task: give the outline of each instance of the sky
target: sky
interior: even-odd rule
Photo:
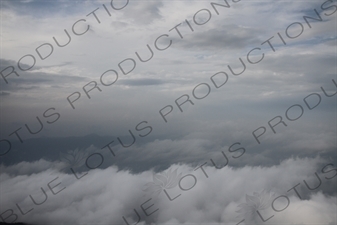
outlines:
[[[82,0],[78,1],[1,0],[0,79],[0,222],[23,222],[31,224],[264,224],[336,224],[337,110],[336,106],[337,86],[337,4],[336,0],[288,1],[247,1],[243,0],[209,1]]]

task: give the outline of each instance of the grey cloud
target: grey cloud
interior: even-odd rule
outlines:
[[[125,79],[118,82],[120,85],[133,86],[143,86],[156,85],[160,85],[165,83],[167,82],[161,79],[143,78],[145,79]]]
[[[12,80],[11,79],[11,84],[6,85],[2,85],[2,90],[10,93],[13,92],[17,92],[20,90],[38,90],[38,89],[42,90],[45,88],[43,85],[62,87],[61,88],[68,84],[75,85],[81,83],[81,84],[90,79],[87,78],[75,76],[59,75],[41,72],[31,72],[33,73],[28,73]],[[26,75],[28,76],[24,77],[22,77]]]
[[[322,80],[322,76],[324,77],[328,77],[327,75],[331,74],[333,69],[332,64],[333,66],[335,62],[335,58],[332,54],[324,53],[318,53],[298,54],[283,54],[282,56],[274,57],[267,57],[263,66],[265,68],[278,73],[279,74],[295,73],[299,75],[302,74],[309,77],[312,80],[308,80],[308,85],[311,81],[314,85],[317,82]],[[293,80],[297,79],[294,76]],[[287,78],[287,80],[292,77]]]
[[[130,1],[129,5],[124,9],[123,10],[123,11],[127,17],[125,18],[127,19],[131,19],[133,23],[140,24],[150,24],[155,20],[161,19],[162,17],[160,11],[161,7],[163,6],[163,2],[161,1]]]
[[[124,22],[118,21],[114,21],[111,23],[112,27],[119,29],[125,28],[129,26],[131,24]]]
[[[63,63],[58,65],[46,66],[43,67],[34,65],[34,67],[26,72],[21,70],[15,69],[15,73],[16,71],[19,75],[22,74],[26,74],[31,72],[35,72],[40,69],[43,68],[60,67],[66,66],[71,64],[71,62],[65,62]],[[13,60],[11,60],[0,58],[0,69],[1,71],[8,67],[12,66],[13,68],[17,67],[17,62]],[[23,67],[21,68],[28,68],[32,65],[23,64],[25,63],[21,63],[19,64]],[[6,75],[6,70],[4,72],[5,76]],[[8,73],[8,71],[11,71],[10,69],[7,69],[8,70],[7,72]],[[15,76],[14,74],[10,76]],[[3,80],[0,81],[3,82]]]
[[[206,51],[217,51],[236,50],[243,49],[252,45],[255,45],[262,42],[257,37],[260,31],[254,28],[242,27],[233,23],[228,25],[223,25],[216,28],[213,28],[203,32],[198,33],[194,33],[188,36],[187,35],[185,39],[173,38],[174,47],[182,48],[186,50],[199,51],[203,50]]]
[[[75,1],[69,1],[59,0],[51,1],[29,0],[18,0],[12,1],[6,0],[2,2],[2,7],[6,10],[10,10],[14,12],[19,15],[30,15],[38,18],[42,18],[48,15],[49,16],[53,14],[63,14],[67,12],[69,13],[73,13],[79,10],[79,8],[87,2],[92,2],[87,0]]]
[[[0,94],[2,96],[9,96],[11,94],[8,92],[1,91]]]
[[[10,66],[16,65],[16,62],[13,60],[9,60],[1,58],[0,57],[0,62],[1,70],[2,70],[7,67]]]
[[[8,166],[8,167],[3,164],[0,165],[0,169],[2,173],[5,173],[11,176],[30,175],[40,173],[44,171],[52,169],[61,171],[60,170],[64,167],[65,167],[64,163],[60,162],[50,163],[52,162],[42,159],[40,159],[40,160],[28,162],[27,161],[23,161],[14,165]]]
[[[19,77],[13,74],[10,75],[7,79],[9,80],[9,84],[5,84],[5,83],[1,76],[1,82],[4,85],[1,85],[1,89],[8,92],[20,90],[24,90],[37,89],[41,88],[41,85],[62,86],[66,84],[76,84],[81,83],[89,79],[85,77],[74,76],[61,74],[57,74],[44,72],[39,72],[38,70],[51,68],[52,67],[63,67],[72,63],[70,62],[66,62],[61,64],[57,65],[41,67],[37,67],[30,71],[16,71],[19,75]],[[0,59],[2,69],[7,68],[5,67],[16,65],[15,61],[12,60]]]
[[[333,39],[331,39],[326,41],[325,44],[329,46],[336,46],[337,40],[337,38]]]

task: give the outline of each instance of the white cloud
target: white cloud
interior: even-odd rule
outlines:
[[[290,201],[289,207],[280,212],[270,209],[260,211],[263,216],[275,216],[264,224],[282,223],[287,224],[307,224],[312,222],[322,224],[336,224],[335,212],[336,208],[336,197],[323,194],[321,187],[328,186],[332,188],[336,186],[336,178],[329,180],[323,177],[331,178],[334,174],[334,170],[322,175],[321,168],[329,163],[319,158],[289,159],[276,166],[268,167],[249,167],[237,168],[225,167],[219,170],[212,167],[203,167],[208,177],[200,169],[196,170],[186,165],[172,165],[171,169],[177,169],[183,176],[179,185],[165,191],[172,198],[181,195],[171,202],[163,191],[157,197],[148,195],[142,190],[145,184],[152,181],[152,171],[148,171],[138,174],[132,174],[127,171],[119,171],[115,166],[102,170],[92,170],[79,181],[71,174],[64,174],[52,168],[29,176],[25,175],[10,178],[6,173],[1,173],[1,206],[2,212],[9,208],[14,209],[16,214],[20,214],[14,203],[18,203],[25,211],[34,206],[33,210],[24,216],[19,215],[19,221],[49,224],[53,223],[62,224],[70,223],[75,224],[105,224],[123,224],[123,215],[131,223],[132,218],[137,219],[133,209],[136,209],[145,223],[168,224],[175,221],[179,224],[195,223],[212,224],[232,224],[240,222],[240,215],[235,212],[239,209],[238,205],[244,203],[246,194],[250,195],[254,192],[260,192],[265,189],[276,194],[273,200],[280,195],[287,195]],[[40,187],[44,188],[49,198],[41,206],[35,206],[29,198],[30,193],[37,202],[44,200]],[[317,172],[322,180],[322,186],[311,192],[305,186],[303,179],[312,187],[318,183],[314,173]],[[145,211],[149,214],[158,208],[159,210],[147,217],[139,207],[152,196],[152,200],[144,204],[143,209],[153,204],[155,205]],[[275,209],[285,208],[286,204],[279,199],[273,205]],[[294,191],[286,192],[299,183],[301,183],[297,189],[303,200],[299,199]],[[54,192],[62,190],[58,195],[53,196],[47,185],[57,177],[50,185]],[[30,164],[33,168],[37,164],[45,164],[41,161]],[[324,171],[330,171],[334,166],[329,166]],[[186,192],[181,190],[192,188]],[[257,222],[260,218],[255,217]],[[60,182],[59,186],[55,187]]]

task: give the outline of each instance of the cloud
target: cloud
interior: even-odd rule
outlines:
[[[260,212],[265,216],[275,215],[264,224],[282,223],[287,224],[335,224],[336,178],[328,179],[335,171],[323,174],[321,168],[328,163],[336,164],[335,97],[324,97],[321,86],[333,94],[336,89],[331,80],[335,75],[335,23],[335,14],[327,17],[320,9],[321,2],[230,2],[231,8],[219,7],[219,16],[207,1],[132,1],[122,10],[111,10],[110,1],[70,1],[62,0],[50,2],[27,1],[2,1],[2,53],[7,57],[0,60],[1,67],[16,66],[16,61],[26,54],[33,54],[38,59],[32,71],[20,72],[20,77],[9,76],[10,85],[1,85],[1,139],[10,139],[13,149],[1,159],[1,213],[10,208],[18,215],[20,220],[33,223],[82,224],[124,224],[123,215],[131,223],[138,218],[133,209],[141,214],[141,224],[236,224],[242,219],[237,211],[240,204],[256,206],[256,195],[264,190],[289,196],[290,206],[280,213],[270,208]],[[181,175],[194,174],[198,183],[190,191],[183,191],[170,176],[175,169]],[[101,74],[110,69],[118,71],[119,78],[115,85],[105,86],[100,83]],[[293,104],[299,104],[305,109],[302,117],[294,122],[286,119],[286,110]],[[50,43],[55,47],[52,55],[43,61],[38,58],[34,49],[44,43]],[[302,22],[304,33],[296,39],[287,38],[285,32],[287,27],[294,22]],[[125,77],[117,66],[122,60],[131,57],[138,63],[135,69]],[[216,88],[209,78],[220,70],[229,74],[228,82],[222,88]],[[322,97],[321,105],[311,110],[306,108],[303,98],[312,93],[319,93]],[[193,23],[194,13],[207,8],[213,16],[204,26]],[[53,106],[62,117],[54,124],[48,124],[42,112]],[[309,29],[302,15],[315,16],[313,8],[317,8],[324,22],[312,22]],[[202,94],[205,89],[193,90],[200,83],[208,83],[212,90],[205,99],[196,99],[194,94]],[[136,126],[142,121],[147,121],[154,131],[143,138]],[[247,62],[247,53],[255,47],[261,47],[261,51],[255,51],[251,56],[256,59],[265,53],[263,61],[254,65]],[[72,40],[68,46],[58,48],[52,39],[65,40],[64,28],[70,33]],[[238,70],[240,56],[248,67],[241,76],[232,75],[228,66]],[[32,128],[38,127],[37,115],[43,120],[44,130],[34,136],[25,128],[25,124]],[[287,125],[278,124],[274,133],[267,122],[276,116],[282,116]],[[170,35],[161,39],[158,46],[164,46],[172,39],[172,46],[163,52],[155,48],[154,41],[162,34]],[[86,19],[79,22],[76,29],[83,30],[90,26],[88,34],[78,36],[72,33],[72,24],[80,19]],[[148,57],[147,43],[155,53],[149,62],[140,62],[134,52]],[[259,145],[251,132],[262,126],[267,129]],[[75,102],[76,109],[71,108],[66,99],[73,92],[81,93],[80,99]],[[159,114],[159,110],[168,105],[173,108],[166,123]],[[145,184],[156,183],[154,190],[161,191],[157,197],[143,191]],[[234,143],[246,149],[243,156],[235,158],[240,152],[230,152],[229,148]],[[48,200],[40,206],[33,206],[30,194],[39,202],[45,199],[40,187],[47,191]],[[312,186],[318,183],[315,172],[323,179],[318,190],[309,191],[303,180]],[[95,88],[86,94],[83,86],[94,80],[102,90]],[[24,143],[8,135],[20,127]],[[260,44],[272,36],[276,51]],[[144,204],[145,208],[155,204],[146,211],[159,210],[147,217],[140,206],[151,197],[150,201]],[[127,144],[133,143],[129,131],[135,135],[136,143],[129,147],[122,147],[117,137]],[[178,97],[185,95],[192,101],[178,106]],[[187,176],[181,186],[193,185],[193,176]],[[25,216],[21,215],[15,203],[19,203],[23,211],[35,208]],[[288,189],[297,184],[302,199]],[[70,170],[71,164],[83,179],[77,180]],[[173,201],[169,200],[162,189],[164,185],[171,197],[181,195]],[[245,222],[261,224],[257,214]],[[207,179],[201,169],[193,169],[206,162]],[[179,23],[183,39],[172,28]],[[99,24],[93,14],[86,16],[98,7]],[[284,36],[286,45],[278,39],[277,31]],[[104,146],[112,141],[111,146],[115,156]],[[54,186],[63,182],[52,190],[60,193],[54,195],[48,186]],[[191,22],[194,32],[186,25],[185,19]],[[107,6],[111,15],[106,12],[102,4]],[[88,166],[100,165],[92,171]],[[276,204],[281,207],[285,197]],[[124,1],[113,1],[120,5]]]
[[[174,43],[175,43],[174,47],[181,48],[188,51],[208,51],[217,52],[221,51],[226,52],[229,50],[237,50],[244,49],[253,45],[255,45],[264,41],[260,40],[257,36],[261,31],[257,29],[248,27],[243,27],[239,25],[233,24],[226,24],[228,25],[223,25],[216,28],[212,28],[205,31],[201,33],[191,35],[187,40],[178,39],[178,38],[173,39]],[[187,26],[186,24],[183,25]]]
[[[0,94],[2,96],[7,96],[11,94],[8,92],[3,92],[3,90]]]
[[[37,161],[29,162],[23,161],[14,165],[10,166],[7,166],[7,167],[2,164],[0,165],[0,169],[2,173],[5,173],[11,176],[29,175],[36,174],[40,173],[46,170],[51,169],[61,170],[64,166],[65,167],[64,163],[59,162],[50,164],[52,163],[51,162],[43,159],[41,159]]]
[[[142,79],[133,79],[123,80],[119,82],[120,85],[133,86],[143,86],[156,85],[160,85],[165,83],[164,81],[159,79],[144,78]]]
[[[124,224],[123,216],[131,223],[132,219],[137,219],[134,209],[138,212],[141,217],[142,224],[168,224],[174,222],[178,224],[198,223],[209,224],[236,224],[242,219],[237,211],[240,204],[246,203],[246,196],[264,190],[273,192],[276,197],[286,195],[289,200],[289,207],[285,208],[286,198],[275,200],[273,207],[277,209],[283,209],[281,213],[270,208],[260,211],[265,217],[275,215],[265,224],[273,224],[277,222],[288,224],[306,224],[312,222],[323,224],[336,224],[335,212],[336,208],[335,183],[334,172],[331,165],[324,168],[324,174],[320,170],[330,162],[317,158],[290,158],[277,165],[269,167],[253,167],[247,166],[239,168],[225,167],[219,170],[209,166],[203,167],[204,171],[183,164],[170,166],[169,170],[176,170],[182,174],[181,181],[156,197],[147,195],[143,190],[145,184],[152,181],[153,171],[146,171],[136,174],[113,167],[89,171],[88,175],[77,174],[83,178],[77,180],[73,174],[66,174],[59,171],[57,167],[47,168],[30,175],[24,175],[22,169],[19,176],[9,176],[6,171],[1,174],[2,185],[1,194],[1,206],[2,212],[7,209],[13,209],[19,216],[18,220],[29,223],[60,224],[70,223],[75,224],[101,224],[105,223],[114,224]],[[34,162],[26,165],[27,173],[38,166],[42,169],[45,165],[45,161]],[[46,191],[48,198],[43,204],[34,206],[29,194],[36,200],[41,202],[44,198],[41,191],[41,187]],[[29,214],[22,216],[14,204],[16,203],[26,210],[35,207]],[[139,206],[151,198],[143,207],[148,214],[158,209],[159,210],[147,217]],[[322,182],[319,187],[315,172],[320,176]],[[296,185],[300,199],[294,190],[287,192]],[[303,180],[312,188],[318,187],[312,191],[307,188]],[[48,182],[54,192],[61,191],[55,195],[48,188]],[[260,218],[255,214],[255,220],[261,222]],[[169,201],[168,196],[172,198],[178,196],[175,200]],[[15,167],[23,166],[19,164]]]
[[[70,1],[72,2],[62,0],[58,0],[52,1],[42,2],[38,0],[18,0],[16,1],[2,1],[2,6],[4,10],[14,12],[18,15],[23,16],[31,16],[34,18],[40,19],[48,16],[63,15],[67,15],[67,13],[80,11],[79,8],[83,8],[83,6],[94,5],[91,1],[84,0],[78,1]],[[34,14],[30,13],[34,10]]]
[[[66,97],[77,91],[81,93],[81,98],[75,103],[80,105],[81,114],[96,115],[94,119],[90,120],[81,116],[74,118],[72,113],[63,113],[61,118],[76,125],[77,130],[51,128],[54,136],[63,133],[83,135],[94,133],[120,135],[119,131],[128,130],[131,122],[138,123],[139,116],[147,115],[151,118],[156,117],[158,109],[166,104],[175,104],[174,100],[184,94],[189,94],[198,83],[209,81],[210,76],[219,71],[225,71],[230,75],[229,84],[220,89],[215,89],[207,99],[199,101],[202,106],[212,106],[212,108],[196,109],[216,113],[217,119],[221,121],[221,110],[234,108],[233,101],[241,101],[243,105],[258,101],[271,111],[281,106],[280,102],[285,103],[292,98],[300,97],[332,80],[320,78],[331,78],[334,73],[334,51],[325,43],[328,39],[319,37],[332,35],[333,20],[325,21],[333,17],[324,16],[324,22],[313,23],[312,29],[306,28],[302,36],[293,40],[286,39],[288,45],[284,47],[279,40],[276,53],[265,51],[265,59],[257,65],[247,64],[247,70],[241,77],[231,76],[227,66],[239,67],[239,56],[245,60],[247,52],[254,47],[261,47],[261,42],[267,39],[278,32],[283,32],[287,26],[295,21],[301,21],[304,14],[312,15],[312,9],[316,7],[318,2],[277,4],[271,3],[265,4],[240,2],[231,4],[231,9],[219,8],[220,15],[216,15],[209,3],[196,1],[192,6],[188,1],[162,2],[132,2],[124,9],[108,16],[100,4],[100,25],[96,22],[93,16],[87,18],[89,23],[78,23],[85,27],[89,24],[96,33],[91,33],[81,36],[72,35],[72,41],[68,46],[61,48],[55,46],[52,37],[63,38],[65,27],[71,33],[71,25],[80,18],[84,18],[91,8],[90,2],[85,1],[82,9],[87,8],[80,13],[70,14],[68,18],[59,15],[54,18],[46,17],[44,23],[33,20],[28,24],[21,21],[31,21],[26,18],[21,18],[19,13],[14,15],[16,27],[9,19],[4,28],[6,37],[15,37],[17,41],[5,41],[4,54],[9,57],[3,65],[15,65],[11,59],[19,59],[27,53],[36,54],[34,48],[43,43],[51,43],[56,47],[53,55],[46,60],[37,62],[37,69],[29,73],[22,73],[20,77],[13,75],[9,77],[10,85],[2,85],[3,91],[10,93],[11,101],[4,101],[6,112],[11,119],[6,123],[28,123],[26,118],[32,120],[50,106],[50,102],[69,108]],[[209,8],[214,15],[208,23],[202,26],[193,25],[194,32],[188,30],[187,25],[183,25],[184,39],[180,41],[177,34],[168,30],[185,19],[191,20],[196,12],[203,8]],[[147,53],[146,44],[150,45],[154,51],[154,58],[144,64],[137,61],[137,66],[133,72],[127,75],[129,79],[125,79],[118,69],[118,63],[128,57],[136,58],[134,52]],[[108,69],[114,69],[119,72],[119,79],[116,84],[108,87],[101,85],[99,79],[101,74]],[[159,35],[168,33],[173,40],[172,47],[162,52],[156,50],[152,44]],[[103,91],[92,90],[89,100],[82,87],[90,81],[96,81]],[[30,117],[12,117],[8,112],[26,112],[27,107],[32,100],[41,106],[30,108]],[[145,11],[155,18],[152,23],[147,16],[138,16],[137,12]],[[268,113],[255,106],[250,108],[257,115]],[[110,25],[129,28],[117,34]],[[145,20],[150,23],[136,24],[130,21],[133,17],[140,21]],[[5,124],[9,134],[18,128]],[[116,124],[112,130],[106,121]],[[242,112],[232,111],[228,114],[235,115]],[[55,4],[63,5],[67,2],[61,1]],[[233,99],[224,103],[223,99]],[[287,100],[278,98],[288,96]],[[106,109],[97,112],[97,108]],[[222,107],[218,106],[217,102],[221,102]],[[177,112],[175,107],[172,115]]]
[[[150,24],[154,21],[156,20],[160,20],[162,17],[160,10],[161,12],[161,7],[163,6],[163,2],[161,1],[130,1],[130,5],[124,10],[124,14],[127,15],[127,19],[131,19],[132,23],[145,25],[143,24]],[[141,14],[143,16],[138,16]]]

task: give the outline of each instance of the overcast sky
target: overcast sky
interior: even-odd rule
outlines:
[[[336,224],[336,190],[337,110],[336,105],[337,75],[337,4],[336,0],[288,1],[206,1],[84,0],[77,1],[1,0],[0,105],[0,167],[1,171],[0,218],[6,222],[26,222],[34,224],[127,224],[123,217],[131,224],[137,222],[136,210],[141,216],[139,224],[236,224],[243,220],[241,224]],[[282,194],[288,196],[290,204],[284,211],[276,212],[270,202]],[[35,205],[29,194],[43,202],[42,186],[49,197],[43,204]],[[299,183],[303,199],[299,198],[294,191],[286,192]],[[316,190],[308,190],[304,180],[312,187],[319,183],[315,171],[321,179],[321,184]],[[182,191],[181,186],[193,184],[194,175],[197,182],[190,191]],[[158,210],[147,216],[140,206],[150,198],[143,208],[153,205],[147,212]],[[260,209],[266,217],[275,216],[263,223],[256,209]],[[175,196],[182,195],[170,202],[164,190]],[[282,208],[285,203],[278,199],[274,206]],[[193,170],[204,164],[209,177],[201,169]],[[51,189],[60,182],[54,191],[63,190],[54,196]],[[78,181],[72,172],[84,177]]]

